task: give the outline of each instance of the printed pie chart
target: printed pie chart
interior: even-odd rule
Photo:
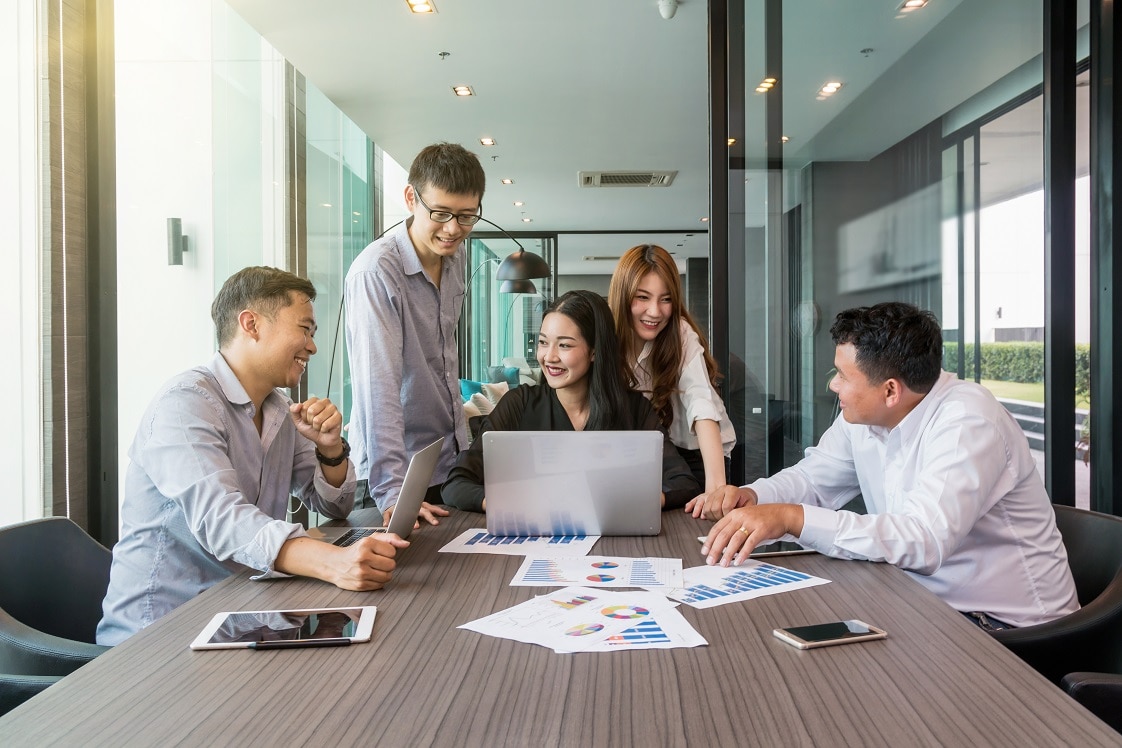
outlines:
[[[582,636],[592,634],[600,631],[605,627],[601,624],[593,623],[591,624],[583,624],[572,627],[565,631],[565,634],[569,636]]]
[[[590,565],[594,568],[603,569],[617,568],[619,564],[615,562],[606,561],[602,562],[596,562]]]
[[[594,582],[607,582],[614,581],[615,577],[611,575],[607,574],[594,574],[585,578],[589,581]]]
[[[641,618],[649,615],[650,611],[640,606],[626,605],[617,605],[604,608],[601,612],[607,617],[619,619],[630,619]]]

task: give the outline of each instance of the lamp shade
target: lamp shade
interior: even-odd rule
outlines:
[[[506,293],[537,294],[537,289],[533,282],[529,280],[507,280],[502,282],[499,289],[500,293]]]
[[[547,278],[550,274],[550,268],[541,256],[520,249],[503,260],[496,273],[497,280],[510,281],[529,280],[535,278]]]

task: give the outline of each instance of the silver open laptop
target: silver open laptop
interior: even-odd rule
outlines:
[[[404,539],[411,534],[439,459],[444,438],[441,438],[414,454],[409,463],[399,496],[388,526],[384,527],[333,527],[313,528],[308,531],[310,537],[330,542],[336,545],[349,545],[366,536],[377,533],[393,533]]]
[[[501,536],[628,535],[658,535],[661,525],[662,432],[655,431],[491,431],[483,434],[487,528],[490,534]]]

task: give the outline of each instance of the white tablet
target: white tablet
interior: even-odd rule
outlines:
[[[326,646],[343,646],[358,642],[365,642],[371,639],[376,612],[375,606],[362,607],[223,612],[216,614],[190,645],[193,650],[244,648],[263,649]]]

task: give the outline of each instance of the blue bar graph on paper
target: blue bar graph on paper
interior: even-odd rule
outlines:
[[[609,645],[636,645],[660,643],[667,643],[671,641],[655,620],[647,620],[618,634],[611,636],[606,640]]]
[[[489,546],[539,544],[556,545],[569,545],[574,542],[584,540],[586,536],[581,534],[558,536],[495,536],[484,531],[480,531],[465,541],[465,546],[482,545]]]
[[[523,577],[524,581],[545,585],[560,583],[564,584],[567,583],[565,576],[558,568],[556,561],[549,559],[532,559],[530,564]]]
[[[636,586],[661,586],[664,584],[659,579],[653,566],[648,560],[642,558],[633,560],[630,580],[630,584]]]
[[[784,568],[764,564],[755,569],[736,572],[725,579],[719,588],[702,584],[687,588],[685,602],[695,602],[728,596],[810,579],[810,575]]]

